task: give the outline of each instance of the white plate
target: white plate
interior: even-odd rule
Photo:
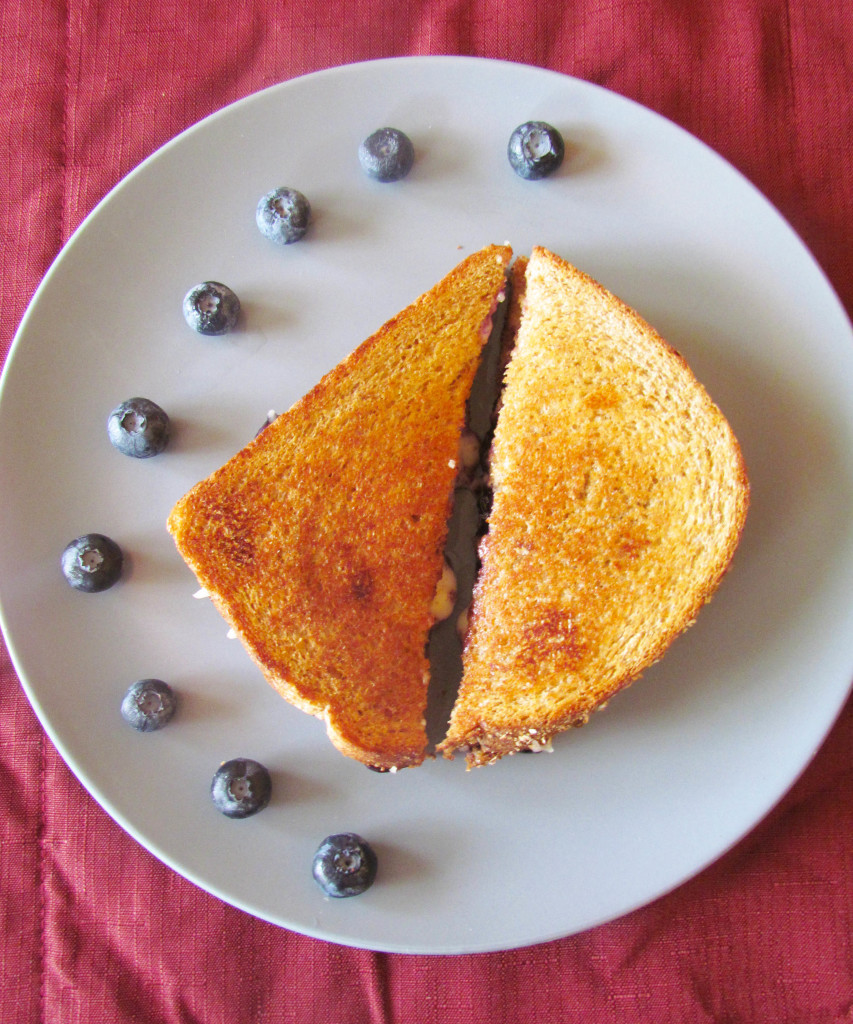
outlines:
[[[126,179],[87,219],[45,278],[23,322],[5,373],[0,414],[2,619],[14,662],[39,717],[74,773],[116,820],[159,858],[202,887],[257,916],[314,936],[378,950],[451,953],[521,946],[583,930],[652,900],[702,869],[748,831],[784,793],[815,752],[844,702],[853,668],[853,344],[844,311],[807,251],[771,206],[723,160],[662,117],[593,85],[539,69],[474,59],[411,58],[336,68],[274,87],[215,114],[162,149]],[[558,739],[554,754],[513,758],[474,772],[444,761],[383,777],[339,756],[326,741],[322,724],[288,706],[268,688],[208,602],[193,601],[194,580],[176,554],[163,524],[174,501],[251,437],[270,408],[284,409],[372,331],[480,245],[508,240],[522,253],[541,243],[581,266],[637,308],[686,356],[742,440],[753,484],[753,508],[734,566],[717,597],[659,665],[586,728]],[[354,829],[374,842],[381,860],[381,877],[369,893],[354,900],[325,900],[309,875],[313,852],[325,834]],[[132,394],[150,397],[171,413],[177,433],[168,453],[144,462],[121,457],[107,442],[104,420],[112,407]],[[82,596],[63,583],[58,556],[66,541],[88,530],[111,534],[130,556],[127,578],[104,595]],[[217,814],[208,797],[209,779],[221,759],[254,756],[274,773],[275,800],[262,815],[236,823]],[[525,183],[511,172],[504,153],[511,129],[532,117],[553,122],[569,141],[569,158],[555,178]],[[181,300],[188,287],[206,278],[228,282],[244,302],[244,327],[224,340],[197,336],[182,322]],[[311,236],[282,250],[263,240],[254,225],[259,195],[283,183],[304,190],[316,211]],[[181,715],[160,734],[136,735],[117,716],[124,687],[141,675],[167,678],[183,697]],[[416,144],[417,166],[402,183],[381,186],[362,175],[356,156],[359,140],[386,123],[406,129]]]

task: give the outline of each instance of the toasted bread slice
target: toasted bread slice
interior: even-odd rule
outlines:
[[[729,565],[740,538],[748,508],[749,488],[741,450],[728,424],[681,357],[643,319],[595,281],[546,250],[533,250],[526,271],[524,304],[515,347],[508,369],[491,455],[493,500],[463,658],[463,678],[441,753],[466,752],[469,766],[492,762],[515,751],[546,747],[554,734],[578,724],[656,661],[711,597]]]
[[[467,258],[441,282],[381,328],[218,471],[194,488],[174,506],[167,525],[182,555],[270,683],[295,706],[325,719],[330,740],[345,754],[377,769],[390,770],[422,762],[427,743],[424,721],[429,669],[425,648],[433,621],[429,608],[443,570],[443,552],[468,395],[505,281],[510,247],[490,246]]]

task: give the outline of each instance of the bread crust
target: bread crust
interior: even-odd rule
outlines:
[[[749,483],[740,447],[727,422],[680,355],[637,314],[597,282],[545,249],[535,248],[527,265],[524,302],[515,348],[508,367],[491,456],[493,500],[463,658],[463,678],[441,754],[466,753],[469,767],[489,763],[520,750],[547,748],[553,735],[579,724],[659,659],[715,592],[739,544],[749,505]]]
[[[432,620],[428,609],[441,573],[459,440],[465,421],[466,403],[511,256],[508,246],[489,246],[467,258],[444,279],[382,327],[235,456],[176,503],[167,523],[177,548],[269,682],[292,704],[325,720],[329,737],[341,753],[378,769],[391,770],[421,763],[426,751],[425,712],[429,667],[425,649]]]

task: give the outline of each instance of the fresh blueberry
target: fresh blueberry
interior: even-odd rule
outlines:
[[[194,286],[186,295],[183,301],[183,314],[189,326],[203,335],[214,336],[225,334],[235,326],[240,310],[240,303],[236,294],[227,286],[218,282],[208,281]]]
[[[386,126],[374,132],[361,143],[359,149],[359,159],[362,167],[368,176],[382,182],[393,182],[401,179],[408,174],[414,164],[414,148],[409,138],[403,132]]]
[[[143,732],[155,731],[166,725],[173,716],[177,706],[175,694],[168,684],[158,679],[146,678],[134,682],[126,692],[121,705],[121,714],[125,721],[136,730]]]
[[[528,180],[536,180],[547,176],[556,171],[563,161],[565,149],[562,137],[557,129],[543,121],[529,121],[517,127],[511,134],[508,145],[508,159],[514,171],[521,177]]]
[[[148,458],[156,455],[163,451],[168,442],[170,434],[170,423],[168,415],[155,403],[140,397],[134,397],[123,402],[110,413],[107,423],[107,429],[110,442],[120,453],[136,458]]]
[[[69,543],[64,550],[61,557],[61,566],[66,579],[73,588],[88,593],[100,592],[109,588],[116,583],[122,573],[123,557],[121,549],[113,540],[101,534],[93,533],[81,536]]]
[[[252,759],[233,759],[223,763],[212,777],[211,794],[214,804],[219,811],[230,818],[245,818],[258,812],[266,807],[270,800],[272,786],[270,774],[264,766]]]
[[[327,896],[338,898],[360,895],[373,884],[377,871],[377,857],[371,846],[357,834],[344,833],[329,836],[320,844],[313,861],[313,877]]]
[[[256,211],[256,223],[261,233],[270,240],[278,244],[285,245],[298,241],[303,237],[308,229],[311,211],[310,204],[304,194],[294,188],[282,187],[269,192],[260,199]]]

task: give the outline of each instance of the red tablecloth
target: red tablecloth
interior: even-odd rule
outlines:
[[[721,861],[672,894],[614,923],[546,945],[504,953],[450,958],[377,954],[337,946],[272,927],[223,904],[162,866],[107,817],[70,774],[32,715],[3,647],[0,651],[0,1020],[157,1024],[228,1022],[560,1022],[853,1021],[853,711],[849,705],[811,766],[773,813]],[[545,66],[602,84],[669,116],[722,153],[776,203],[811,248],[850,312],[853,308],[853,21],[836,0],[728,0],[723,4],[630,0],[542,0],[513,5],[488,0],[382,3],[167,0],[4,0],[0,8],[0,86],[5,125],[0,172],[0,356],[4,356],[35,287],[69,235],[102,196],[144,157],[200,117],[259,88],[321,67],[380,56],[455,53],[504,58]]]

